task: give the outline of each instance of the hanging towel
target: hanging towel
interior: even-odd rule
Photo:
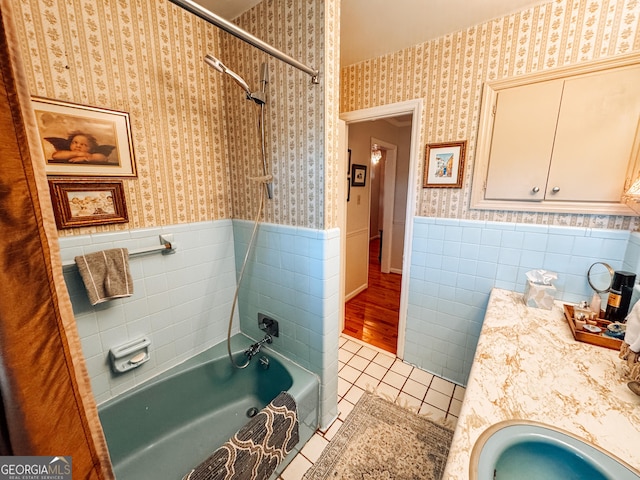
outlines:
[[[624,370],[628,377],[636,381],[640,381],[640,304],[640,300],[634,306],[626,318],[626,333],[619,352],[619,358],[626,361]]]
[[[82,278],[91,304],[95,305],[112,299],[131,296],[133,292],[133,283],[129,268],[129,254],[126,248],[117,248],[75,257],[75,262]]]
[[[632,351],[637,353],[640,352],[640,302],[637,302],[632,309],[626,318],[626,331],[624,339],[625,343],[629,345],[629,347]]]

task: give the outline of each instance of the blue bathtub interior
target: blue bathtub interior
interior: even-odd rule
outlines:
[[[631,467],[607,452],[585,441],[574,435],[546,424],[523,420],[511,420],[494,425],[481,435],[473,448],[471,462],[471,478],[475,480],[575,480],[585,479],[594,480],[640,480],[639,476]]]
[[[262,409],[282,391],[288,391],[296,400],[298,412],[300,441],[296,447],[279,466],[272,478],[277,476],[315,432],[318,426],[319,383],[316,376],[267,348],[258,355],[246,369],[240,370],[232,367],[227,356],[226,343],[215,346],[118,397],[99,406],[99,413],[117,480],[179,480],[226,441],[249,420],[247,413],[250,409]],[[240,353],[254,341],[239,334],[232,338],[232,351]],[[269,368],[265,369],[259,360],[263,355],[269,359]]]

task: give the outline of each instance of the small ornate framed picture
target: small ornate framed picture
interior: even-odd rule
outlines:
[[[56,178],[49,180],[50,189],[56,222],[59,229],[67,228],[129,222],[122,180],[86,179],[60,179]]]
[[[466,145],[466,140],[463,141],[427,144],[426,148],[424,172],[423,183],[423,188],[462,188]]]

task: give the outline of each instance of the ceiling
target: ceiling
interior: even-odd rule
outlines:
[[[531,6],[546,3],[551,0],[359,0],[341,0],[341,65],[348,65],[406,48],[495,18],[519,11]],[[225,19],[231,20],[260,2],[262,0],[195,0],[196,2]]]

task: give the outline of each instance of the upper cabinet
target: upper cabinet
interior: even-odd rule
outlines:
[[[486,84],[484,90],[471,201],[472,208],[512,210],[632,215],[633,211],[622,202],[622,195],[637,173],[640,130],[640,54],[627,56]]]

